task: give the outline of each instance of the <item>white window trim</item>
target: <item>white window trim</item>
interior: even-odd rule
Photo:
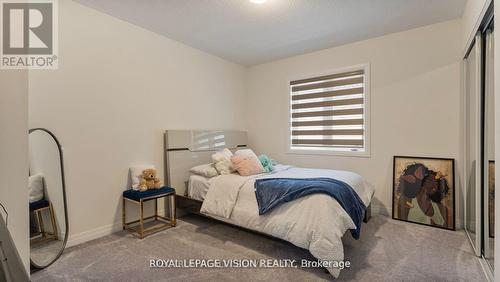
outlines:
[[[287,91],[286,92],[288,96],[288,119],[287,126],[288,124],[287,134],[288,154],[311,155],[327,155],[338,156],[361,157],[370,158],[371,154],[370,108],[370,94],[371,90],[370,75],[370,63],[363,64],[329,70],[319,73],[306,74],[294,77],[289,77],[286,87]],[[295,80],[306,79],[314,77],[358,70],[364,70],[364,79],[365,77],[364,88],[365,102],[364,106],[365,146],[365,151],[339,151],[332,149],[317,150],[309,149],[298,149],[296,148],[292,149],[291,134],[291,123],[292,103],[290,89],[290,82]]]

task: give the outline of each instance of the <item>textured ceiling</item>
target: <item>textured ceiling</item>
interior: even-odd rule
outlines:
[[[461,17],[466,0],[269,0],[262,4],[254,4],[247,0],[75,0],[80,3],[121,19],[228,60],[245,65],[253,65],[304,53],[366,39]]]

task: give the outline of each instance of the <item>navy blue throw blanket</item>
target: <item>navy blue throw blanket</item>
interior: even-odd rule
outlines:
[[[350,231],[354,239],[359,239],[360,233],[361,225],[366,207],[355,191],[347,184],[341,181],[329,178],[310,178],[306,179],[286,178],[266,178],[255,180],[256,196],[260,215],[264,214],[282,204],[311,194],[320,193],[327,194],[336,199],[341,206],[348,214],[356,225],[356,229]]]

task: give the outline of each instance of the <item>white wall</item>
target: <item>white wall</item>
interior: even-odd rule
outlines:
[[[464,56],[466,50],[470,45],[476,33],[480,23],[479,19],[483,16],[492,0],[467,0],[462,17],[462,30],[463,28],[462,37],[462,43],[461,43],[463,54]]]
[[[0,201],[5,207],[9,213],[8,224],[8,229],[24,264],[29,274],[29,234],[28,211],[28,174],[29,170],[28,163],[28,110],[27,106],[28,94],[28,71],[16,70],[0,70]],[[5,215],[1,209],[0,214]]]
[[[59,22],[60,44],[59,69],[54,71],[30,71],[30,94],[29,103],[30,127],[45,127],[54,132],[64,147],[69,213],[70,245],[100,236],[121,228],[121,204],[120,197],[127,184],[128,168],[133,164],[153,163],[163,177],[162,132],[166,129],[211,128],[240,129],[244,127],[243,113],[245,98],[245,69],[239,66],[99,12],[71,1],[59,1],[60,18]]]
[[[392,156],[397,155],[424,156],[457,158],[459,154],[460,64],[461,50],[461,20],[455,20],[380,37],[290,58],[253,67],[249,71],[247,105],[248,127],[251,145],[260,153],[266,153],[280,161],[300,166],[348,170],[354,171],[362,175],[376,187],[374,209],[383,212],[390,213],[392,198]],[[288,154],[288,112],[289,98],[288,81],[292,77],[324,72],[330,70],[364,63],[371,63],[371,158],[331,156],[317,156]]]

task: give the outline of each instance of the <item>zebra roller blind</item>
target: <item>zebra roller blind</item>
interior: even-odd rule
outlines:
[[[310,149],[344,151],[365,151],[365,99],[365,69],[351,71],[293,81],[290,82],[291,100],[291,149]]]

